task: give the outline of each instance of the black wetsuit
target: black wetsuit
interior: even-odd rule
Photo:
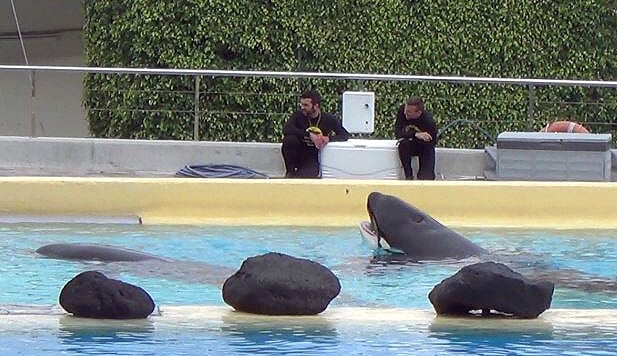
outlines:
[[[398,111],[395,126],[395,137],[399,140],[398,147],[398,152],[405,175],[405,179],[413,179],[413,172],[411,166],[411,160],[412,156],[418,156],[419,160],[419,166],[418,179],[425,180],[435,180],[435,148],[437,137],[437,128],[431,113],[423,110],[421,116],[416,119],[407,119],[404,113],[405,105],[401,105]],[[415,138],[416,132],[427,132],[431,135],[432,140],[428,142]]]
[[[321,130],[322,134],[329,137],[331,141],[346,141],[350,135],[342,126],[341,122],[335,118],[332,114],[321,112],[319,117],[315,118],[309,118],[301,110],[294,113],[286,123],[283,129],[284,137],[282,147],[282,153],[285,164],[286,172],[286,177],[309,178],[320,178],[320,170],[318,150],[311,140],[307,129],[311,126],[316,126]]]

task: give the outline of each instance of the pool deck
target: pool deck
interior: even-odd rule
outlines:
[[[149,140],[39,137],[0,136],[0,176],[68,176],[151,177],[173,177],[175,173],[186,165],[223,164],[231,164],[253,169],[274,178],[285,176],[280,143]],[[485,150],[473,150],[436,148],[436,172],[438,179],[475,179],[483,176],[485,167]],[[393,153],[387,156],[394,160],[396,155]],[[414,164],[417,172],[417,160]]]
[[[484,150],[462,150],[438,148],[436,169],[438,177],[436,181],[418,181],[351,179],[292,180],[286,179],[199,179],[174,177],[174,172],[188,164],[236,164],[278,177],[284,173],[279,143],[242,143],[224,142],[15,137],[0,135],[0,222],[78,222],[168,224],[277,225],[320,226],[354,226],[366,218],[366,198],[372,190],[395,195],[424,210],[445,224],[452,226],[517,227],[560,229],[617,228],[617,182],[559,182],[483,181],[486,155]]]

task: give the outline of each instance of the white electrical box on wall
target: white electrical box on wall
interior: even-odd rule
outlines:
[[[374,129],[375,105],[375,96],[374,92],[365,92],[347,91],[343,93],[342,106],[342,123],[344,128],[351,133],[373,133]]]

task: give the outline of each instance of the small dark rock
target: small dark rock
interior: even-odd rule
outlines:
[[[555,284],[545,281],[532,281],[512,270],[504,264],[492,262],[486,262],[466,266],[450,277],[444,280],[434,287],[429,294],[429,299],[438,315],[465,315],[475,310],[483,310],[482,316],[488,316],[490,311],[522,318],[535,318],[550,307]]]
[[[128,319],[145,318],[153,312],[155,305],[149,294],[141,288],[118,280],[110,279],[98,271],[87,271],[77,275],[64,286],[59,297],[61,306],[68,312],[78,317],[120,319]]]
[[[312,315],[320,313],[326,309],[332,299],[340,293],[340,284],[338,278],[326,267],[318,263],[305,259],[301,259],[278,253],[266,253],[268,254],[253,257],[246,259],[239,270],[225,281],[222,292],[224,301],[237,310],[249,313],[271,315]]]

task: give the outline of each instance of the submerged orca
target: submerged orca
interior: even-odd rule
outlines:
[[[164,258],[133,250],[104,245],[94,244],[68,243],[59,243],[57,244],[51,244],[40,247],[35,251],[39,254],[46,257],[58,259],[94,261],[110,262],[131,261],[160,260],[165,260]]]
[[[230,268],[198,261],[185,261],[170,259],[133,250],[100,244],[62,243],[42,246],[36,250],[36,253],[49,258],[65,260],[96,261],[107,263],[96,266],[98,270],[110,273],[124,271],[142,276],[209,284],[222,285],[226,278],[233,274],[234,270]]]
[[[435,260],[451,258],[463,258],[487,254],[486,250],[470,241],[462,235],[448,228],[424,212],[396,197],[372,191],[367,198],[367,206],[370,222],[366,221],[360,224],[360,230],[363,236],[377,247],[393,252],[403,253],[415,260]]]

